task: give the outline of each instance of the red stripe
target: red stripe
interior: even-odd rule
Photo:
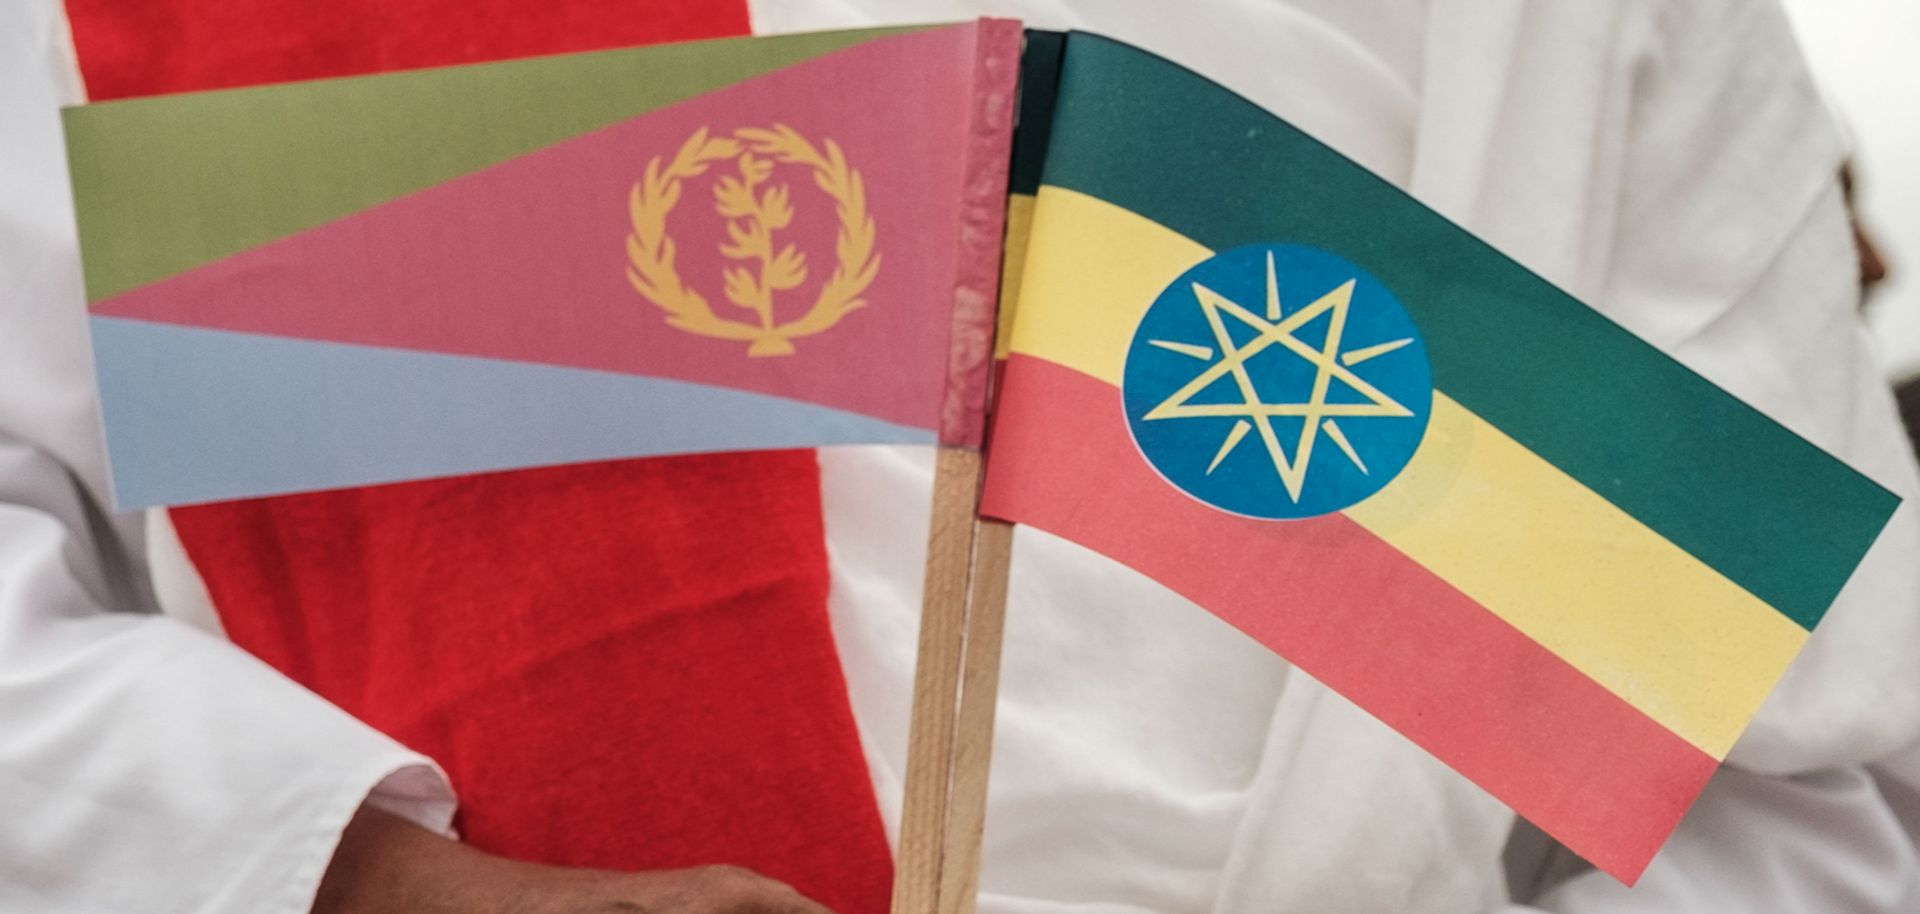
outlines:
[[[1717,762],[1595,683],[1462,593],[1341,514],[1292,523],[1258,521],[1216,512],[1170,487],[1143,461],[1126,431],[1118,389],[1045,360],[1016,355],[1010,360],[993,439],[994,452],[983,512],[1061,535],[1121,561],[1211,610],[1392,726],[1603,869],[1629,883],[1638,877],[1715,769]]]

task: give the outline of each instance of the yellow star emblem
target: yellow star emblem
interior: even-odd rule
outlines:
[[[1275,470],[1293,501],[1298,502],[1318,437],[1323,432],[1364,475],[1368,470],[1335,419],[1341,418],[1413,416],[1412,412],[1352,372],[1351,367],[1414,342],[1408,337],[1344,352],[1340,348],[1355,282],[1352,278],[1302,309],[1282,318],[1273,255],[1266,259],[1266,314],[1265,318],[1197,282],[1191,283],[1195,299],[1212,331],[1220,356],[1216,361],[1213,347],[1149,338],[1149,345],[1209,362],[1208,366],[1142,417],[1145,421],[1174,419],[1238,417],[1208,467],[1209,475],[1251,432],[1257,430]],[[1267,402],[1261,398],[1247,369],[1248,360],[1275,347],[1310,363],[1316,371],[1308,394],[1301,402]],[[1230,374],[1242,397],[1239,403],[1192,403],[1192,397]],[[1274,417],[1297,416],[1304,418],[1290,459],[1273,425]],[[1323,314],[1330,315],[1327,335],[1319,348],[1308,344],[1294,334]],[[1365,403],[1329,403],[1326,396],[1336,380],[1366,399]],[[1254,329],[1256,336],[1244,345],[1234,344],[1223,315]]]

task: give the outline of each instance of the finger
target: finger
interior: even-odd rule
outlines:
[[[789,896],[781,899],[766,909],[769,914],[835,914],[829,908],[810,899],[795,891]]]
[[[809,898],[789,884],[767,877],[758,877],[759,901],[765,914],[835,914],[831,909]]]

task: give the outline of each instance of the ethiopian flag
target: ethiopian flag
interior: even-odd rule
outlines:
[[[631,456],[886,442],[978,444],[983,418],[1020,40],[1016,22],[988,20],[944,27],[711,41],[104,103],[65,112],[97,374],[118,506],[181,504]]]
[[[1064,536],[1137,568],[1229,621],[1395,727],[1616,877],[1633,881],[1680,819],[1808,636],[1898,502],[1889,492],[1287,123],[1197,75],[1123,44],[1076,33],[1066,40],[994,432],[984,512]]]

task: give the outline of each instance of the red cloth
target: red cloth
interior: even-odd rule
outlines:
[[[464,802],[462,828],[476,845],[523,859],[620,868],[674,867],[722,861],[748,866],[788,881],[841,912],[882,912],[887,905],[890,863],[823,608],[827,587],[815,464],[808,451],[593,464],[174,509],[173,518],[234,640],[375,726],[434,757],[448,768]]]
[[[634,3],[610,3],[605,0],[67,0],[75,45],[90,97],[97,100],[435,66],[544,54],[747,34],[750,25],[745,0],[644,0]]]
[[[733,862],[789,882],[843,914],[879,914],[887,909],[892,867],[825,614],[827,577],[816,464],[810,452],[785,452],[611,462],[175,509],[171,514],[233,640],[346,709],[444,764],[463,800],[462,828],[474,845],[527,860],[633,869]],[[739,3],[660,2],[611,18],[596,0],[355,0],[349,4],[294,0],[70,0],[82,73],[98,99],[744,32],[746,11]]]

